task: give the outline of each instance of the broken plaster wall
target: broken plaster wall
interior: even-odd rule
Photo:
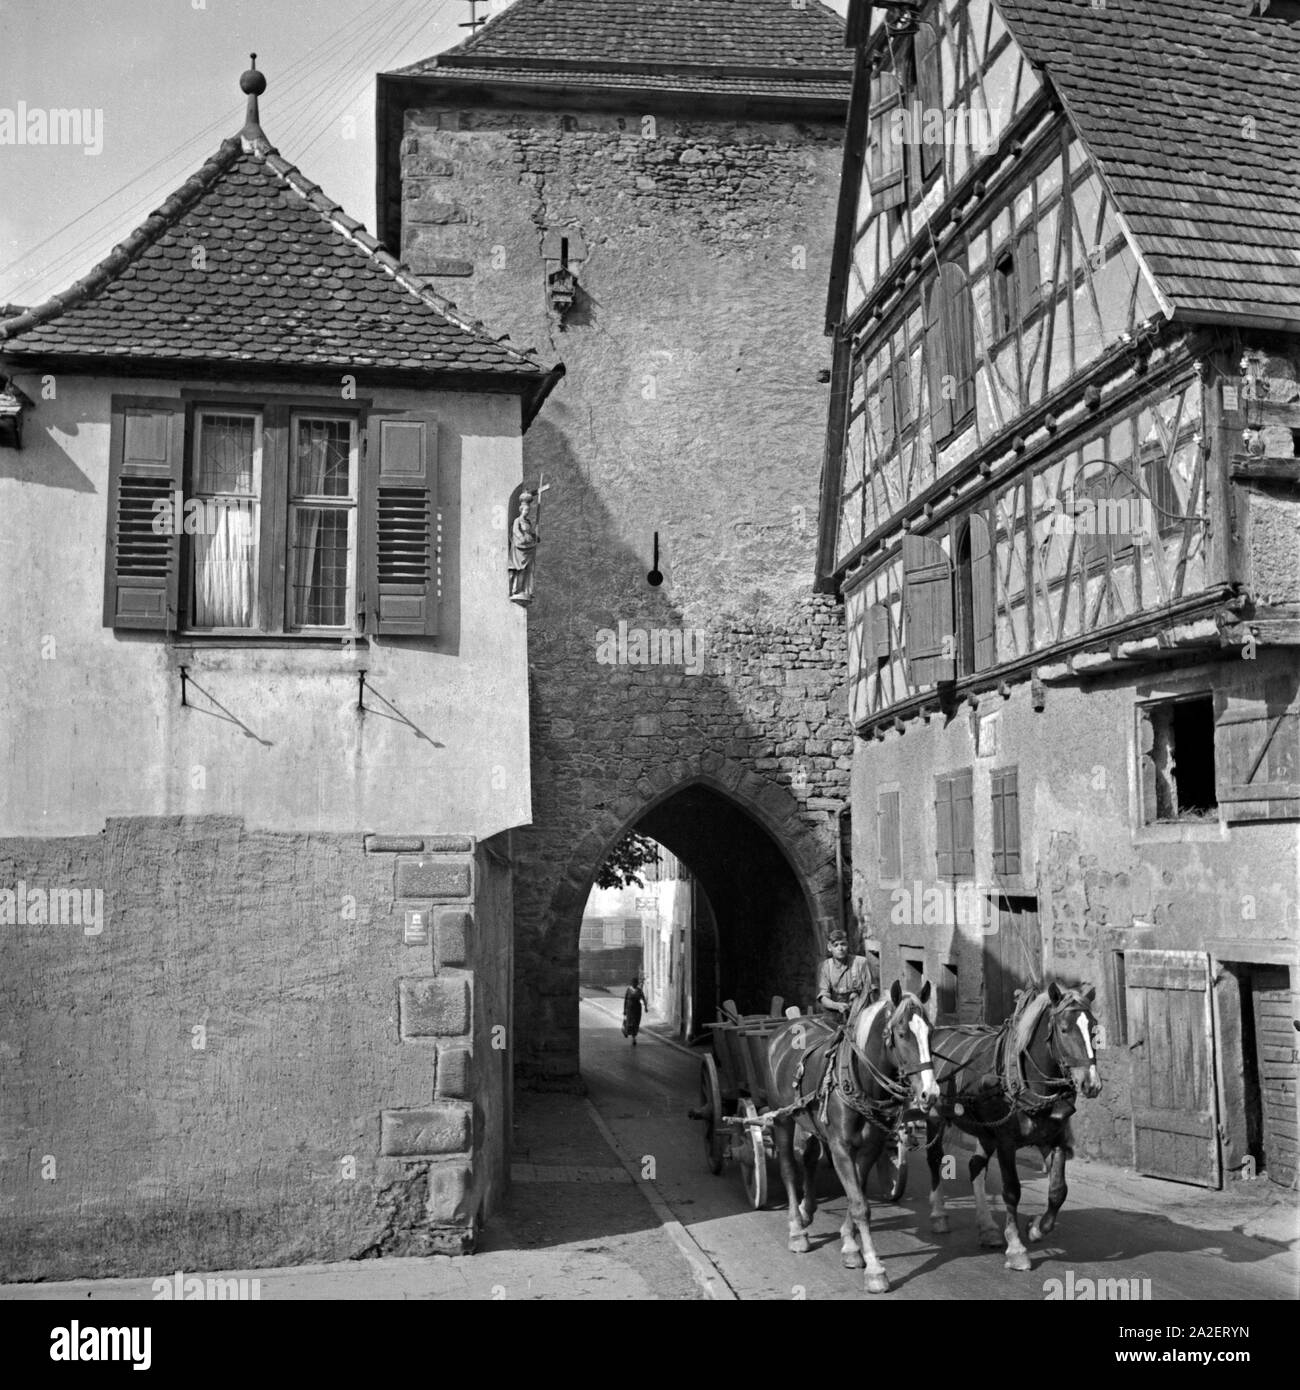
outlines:
[[[933,981],[947,964],[957,967],[958,1022],[982,1020],[987,962],[986,936],[978,921],[928,920],[912,909],[926,891],[944,888],[936,876],[935,776],[973,769],[975,881],[982,902],[1009,888],[1037,898],[1044,977],[1097,986],[1096,1015],[1104,1034],[1098,1061],[1104,1089],[1096,1100],[1081,1100],[1073,1124],[1079,1153],[1129,1166],[1133,1163],[1130,1053],[1122,1038],[1114,952],[1135,949],[1207,950],[1207,943],[1233,941],[1267,950],[1294,942],[1299,919],[1300,838],[1294,821],[1221,826],[1216,816],[1188,825],[1153,828],[1140,825],[1135,745],[1135,705],[1142,700],[1219,688],[1230,690],[1295,667],[1289,650],[1262,650],[1251,664],[1234,654],[1199,667],[1149,668],[1140,680],[1116,678],[1046,688],[1043,711],[1034,711],[1029,683],[980,697],[975,713],[964,703],[951,718],[918,719],[878,740],[859,740],[854,769],[854,898],[867,938],[880,941],[883,984],[904,975],[905,947],[917,948]],[[1017,767],[1023,873],[1015,885],[998,884],[992,866],[991,771]],[[875,814],[880,787],[901,788],[902,884],[879,882]]]

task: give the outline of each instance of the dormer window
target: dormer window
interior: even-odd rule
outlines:
[[[427,636],[436,634],[438,597],[437,422],[427,415],[397,411],[346,412],[308,401],[156,398],[115,397],[104,624],[122,630],[182,631],[194,637]]]

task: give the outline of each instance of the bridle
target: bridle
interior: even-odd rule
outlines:
[[[1017,1099],[1018,1104],[1027,1109],[1045,1108],[1064,1096],[1077,1094],[1077,1088],[1071,1075],[1072,1068],[1078,1064],[1061,1056],[1060,1037],[1066,1016],[1073,1010],[1076,1017],[1081,1015],[1088,1019],[1090,1028],[1095,1025],[1095,1020],[1086,1002],[1072,989],[1052,1006],[1047,1017],[1048,1024],[1046,1045],[1048,1054],[1056,1070],[1056,1075],[1046,1072],[1035,1063],[1028,1047],[1023,1053],[1027,1071],[1032,1068],[1045,1089],[1040,1092],[1027,1080]],[[1095,1064],[1094,1059],[1089,1058],[1089,1062]]]

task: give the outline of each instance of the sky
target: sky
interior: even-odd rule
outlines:
[[[0,303],[35,304],[69,286],[101,259],[242,126],[245,101],[237,82],[254,50],[269,86],[260,103],[262,125],[274,145],[372,231],[374,227],[374,76],[443,51],[467,37],[468,0],[0,0]],[[64,130],[61,143],[13,144],[17,128],[30,129],[31,113],[71,109],[87,113],[80,131]],[[507,8],[511,0],[479,0],[480,16]],[[849,0],[830,0],[842,14]]]

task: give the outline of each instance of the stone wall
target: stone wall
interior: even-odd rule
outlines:
[[[507,1113],[509,883],[469,838],[285,834],[249,831],[234,817],[112,819],[98,837],[0,841],[0,888],[35,903],[60,890],[88,889],[103,912],[68,925],[9,921],[0,928],[0,1112],[3,1116],[2,1280],[148,1274],[465,1249],[502,1188]],[[494,1053],[490,1026],[505,1024]],[[407,908],[422,914],[408,933]]]
[[[547,345],[568,371],[526,438],[525,476],[553,485],[543,497],[537,595],[529,614],[534,826],[518,835],[521,872],[516,888],[518,1053],[525,1075],[563,1080],[577,1071],[577,931],[590,878],[618,836],[677,790],[702,778],[762,827],[796,876],[808,919],[818,924],[763,965],[771,992],[795,993],[791,980],[815,966],[822,923],[838,915],[834,871],[837,812],[846,797],[852,747],[845,716],[845,643],[838,605],[812,595],[817,495],[829,392],[819,377],[831,359],[822,324],[843,124],[650,116],[638,111],[481,109],[447,100],[405,114],[402,254],[469,312],[509,329],[515,343]],[[546,286],[566,245],[578,288],[573,308],[562,314],[549,305]],[[637,661],[636,632],[676,634],[667,660]],[[710,851],[707,838],[682,856],[693,870]]]

